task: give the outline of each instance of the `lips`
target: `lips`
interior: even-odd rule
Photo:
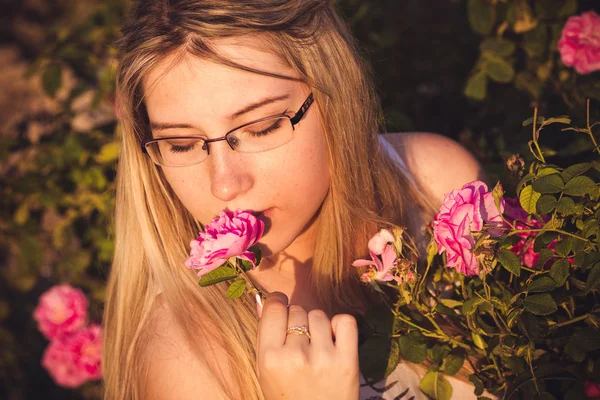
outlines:
[[[265,216],[266,217],[270,217],[272,214],[274,210],[274,207],[269,207],[271,208],[266,209],[263,211],[258,214]]]

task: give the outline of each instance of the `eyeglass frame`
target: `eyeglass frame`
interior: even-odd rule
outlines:
[[[302,119],[305,115],[307,111],[314,101],[313,93],[311,92],[299,109],[293,116],[283,114],[281,115],[275,115],[248,122],[237,127],[227,132],[224,136],[212,139],[207,139],[196,136],[177,136],[165,137],[154,139],[146,139],[141,144],[141,148],[142,152],[148,155],[152,159],[146,148],[147,145],[151,143],[167,140],[178,139],[198,139],[204,142],[202,147],[207,153],[207,158],[210,153],[210,143],[221,141],[225,140],[233,151],[236,151],[227,138],[231,133],[247,126],[257,123],[272,119],[283,118],[288,118],[292,126],[292,130],[294,131],[296,126]],[[201,163],[207,159],[205,159],[195,164],[185,165],[188,166],[195,165]],[[261,151],[262,152],[267,151],[272,149]]]

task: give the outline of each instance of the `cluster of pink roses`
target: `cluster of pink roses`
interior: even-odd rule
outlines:
[[[42,364],[57,384],[66,387],[76,387],[89,380],[96,380],[102,378],[101,361],[103,336],[102,329],[99,325],[94,324],[87,326],[87,316],[88,300],[80,290],[65,284],[53,287],[42,295],[34,312],[34,318],[37,322],[39,331],[51,342],[43,354]]]
[[[443,204],[434,221],[434,239],[438,246],[438,253],[442,254],[445,250],[447,257],[447,266],[454,268],[459,272],[467,276],[478,275],[481,271],[479,262],[472,250],[476,240],[475,235],[487,232],[492,237],[498,237],[502,232],[501,228],[509,228],[521,231],[542,228],[543,223],[530,217],[526,211],[521,207],[518,198],[500,198],[500,209],[496,206],[492,193],[488,191],[488,187],[481,180],[465,184],[460,190],[455,190],[445,195]],[[525,267],[534,268],[538,263],[540,254],[533,249],[537,232],[517,232],[521,240],[511,247],[511,251],[517,255]],[[553,240],[547,247],[553,251],[557,240]]]
[[[442,254],[446,250],[447,260],[447,266],[454,268],[459,272],[468,276],[479,274],[480,270],[479,262],[472,251],[476,242],[474,234],[483,230],[484,224],[488,226],[488,233],[493,237],[501,235],[502,230],[496,229],[503,226],[502,214],[504,210],[504,201],[501,201],[500,210],[496,205],[492,193],[488,191],[487,185],[479,180],[466,184],[459,190],[455,190],[446,194],[439,213],[435,217],[434,224],[434,238],[438,246],[438,253]]]
[[[190,242],[191,250],[190,255],[185,262],[186,267],[197,270],[198,276],[201,277],[224,264],[233,256],[249,262],[256,266],[255,254],[248,249],[256,244],[263,234],[265,224],[249,211],[238,210],[234,212],[224,210],[206,226],[204,231],[199,233],[199,236]]]
[[[567,66],[572,67],[580,74],[585,74],[600,70],[600,15],[591,10],[580,15],[569,18],[562,31],[561,37],[558,43],[558,48],[561,55],[562,62]]]

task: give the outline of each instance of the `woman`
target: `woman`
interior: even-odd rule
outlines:
[[[478,164],[456,143],[432,134],[387,135],[385,140],[380,137],[382,117],[372,87],[346,27],[337,16],[329,0],[263,0],[251,3],[234,0],[145,0],[137,3],[124,27],[117,86],[121,121],[121,152],[118,171],[114,261],[108,285],[105,315],[106,339],[103,358],[107,399],[269,398],[353,398],[371,396],[367,385],[359,390],[356,320],[350,315],[364,312],[374,300],[350,263],[365,255],[368,238],[381,227],[391,223],[406,227],[416,239],[446,192],[478,177]],[[225,297],[226,283],[199,289],[196,275],[183,266],[189,242],[218,212],[224,208],[254,210],[268,226],[260,242],[265,260],[249,276],[269,294],[260,319],[251,297],[231,301]],[[309,332],[288,332],[288,327],[308,325]],[[413,383],[409,396],[422,397]]]

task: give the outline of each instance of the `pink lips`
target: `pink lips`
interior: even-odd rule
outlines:
[[[270,217],[272,214],[274,210],[274,208],[272,207],[269,208],[261,212],[260,214],[266,217]]]

